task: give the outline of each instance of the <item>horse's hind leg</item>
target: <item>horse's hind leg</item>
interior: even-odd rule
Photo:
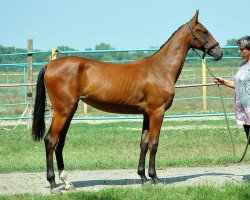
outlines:
[[[65,112],[59,112],[55,110],[54,109],[54,114],[52,124],[48,133],[44,139],[46,152],[47,170],[47,179],[49,182],[51,186],[51,193],[56,193],[60,192],[60,189],[56,186],[54,169],[53,162],[53,153],[57,144],[59,144],[59,146],[63,146],[61,142],[58,142],[61,137],[61,135],[64,131],[65,127],[67,124],[68,120],[71,121],[72,115],[73,117],[72,111],[75,106],[68,106],[66,110],[63,111]],[[58,166],[63,167],[63,162]],[[63,139],[66,136],[62,136]],[[60,156],[58,156],[58,157],[60,161]],[[59,149],[58,152],[60,152]]]
[[[67,121],[59,138],[56,148],[55,152],[56,156],[58,169],[59,175],[60,180],[64,182],[65,186],[65,189],[71,191],[71,190],[75,190],[75,188],[71,182],[69,181],[65,170],[64,171],[64,167],[63,154],[62,154],[65,142],[66,135],[72,119],[74,113],[77,108],[77,106],[72,110],[71,114],[72,113],[68,120]]]

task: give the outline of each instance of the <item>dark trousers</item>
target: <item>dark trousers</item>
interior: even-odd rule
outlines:
[[[244,130],[246,134],[247,140],[249,136],[250,125],[243,125]],[[250,140],[249,143],[250,145]]]

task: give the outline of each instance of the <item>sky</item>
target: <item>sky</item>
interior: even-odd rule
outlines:
[[[34,49],[43,50],[48,50],[64,45],[79,50],[84,50],[88,48],[94,49],[96,45],[103,42],[109,44],[116,49],[135,49],[155,47],[159,47],[166,42],[177,29],[191,19],[198,8],[199,12],[199,20],[212,34],[222,47],[226,44],[227,40],[234,38],[238,38],[249,34],[250,25],[249,12],[249,0],[143,0],[10,0],[6,1],[2,0],[1,6],[0,17],[2,26],[0,32],[0,44],[7,47],[12,46],[19,48],[26,48],[28,39],[33,39],[33,43]]]

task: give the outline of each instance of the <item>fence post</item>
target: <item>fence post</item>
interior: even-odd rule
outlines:
[[[53,60],[57,58],[58,50],[56,49],[52,49],[51,54],[51,60]]]
[[[33,108],[33,89],[31,85],[32,83],[33,85],[33,74],[32,57],[32,53],[31,53],[33,50],[33,39],[28,39],[27,46],[27,53],[28,51],[27,58],[27,77],[28,85],[27,97],[28,103],[27,107],[28,117],[30,117],[32,116]],[[32,121],[32,119],[30,120],[28,120],[28,124],[27,125],[28,129],[30,129]]]
[[[206,111],[207,109],[207,92],[206,88],[207,90],[206,86],[202,86],[202,90],[203,102],[203,111]],[[206,62],[205,58],[203,59],[202,60],[202,84],[206,84]]]
[[[87,114],[88,113],[87,109],[88,111],[88,105],[85,103],[83,103],[84,110],[84,114]]]

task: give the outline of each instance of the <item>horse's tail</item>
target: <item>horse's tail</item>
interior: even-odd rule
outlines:
[[[36,88],[36,94],[34,108],[33,116],[32,131],[32,136],[34,141],[40,141],[43,139],[45,131],[45,118],[44,120],[45,113],[46,95],[45,85],[44,83],[45,67],[43,67],[39,73]]]

